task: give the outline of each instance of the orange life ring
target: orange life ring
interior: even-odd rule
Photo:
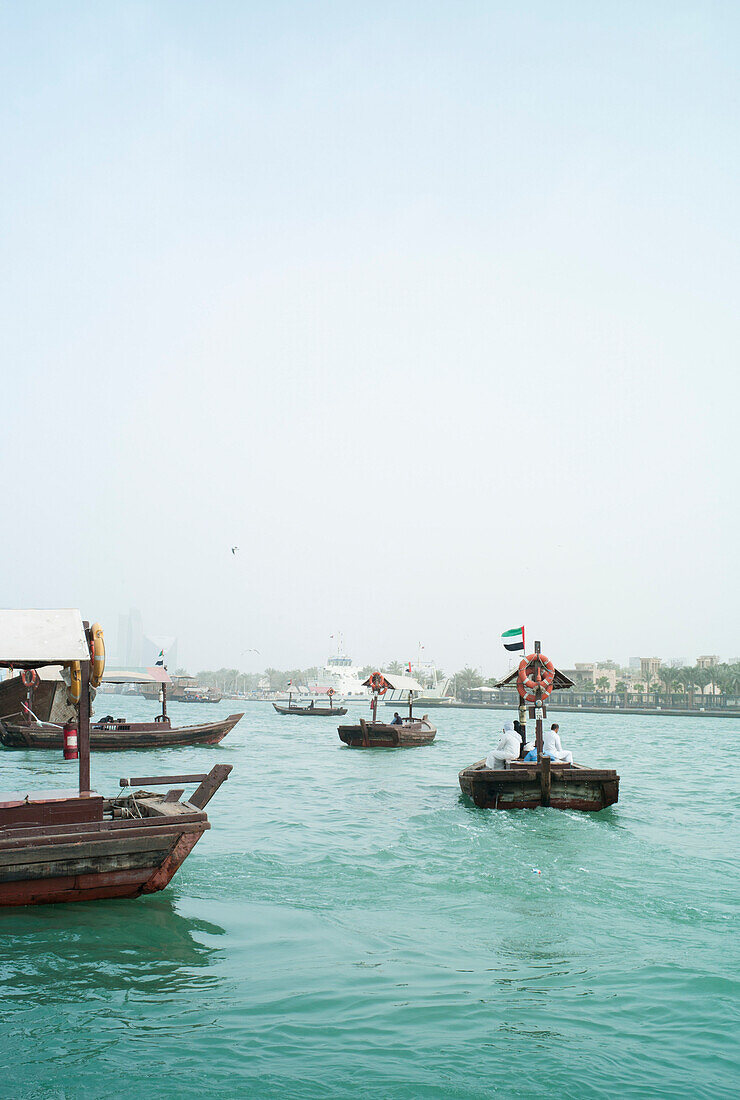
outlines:
[[[372,674],[369,680],[369,685],[373,693],[379,695],[383,695],[386,693],[388,686],[387,682],[381,673],[377,672]]]
[[[523,701],[536,702],[538,688],[540,701],[544,702],[552,692],[554,685],[554,665],[548,658],[541,654],[533,654],[520,661],[517,678],[517,689]]]
[[[27,670],[22,670],[20,675],[22,683],[26,687],[31,687],[35,688],[40,682],[40,677],[36,669],[31,669]]]

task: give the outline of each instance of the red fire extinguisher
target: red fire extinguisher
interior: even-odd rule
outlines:
[[[71,723],[65,723],[63,727],[63,755],[65,760],[71,760],[78,759],[78,748],[77,727]]]

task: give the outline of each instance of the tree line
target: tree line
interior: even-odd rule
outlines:
[[[666,693],[705,694],[707,687],[727,695],[740,695],[740,662],[719,664],[710,667],[688,666],[683,667],[661,666],[656,676],[646,676],[643,682],[635,683],[630,687],[624,678],[617,678],[615,689],[618,693],[633,691],[640,693],[662,691]],[[256,692],[266,681],[266,689],[273,692],[287,690],[290,684],[297,687],[313,682],[321,682],[322,670],[317,665],[307,668],[278,669],[270,667],[259,673],[244,673],[235,668],[222,668],[215,670],[203,670],[197,673],[197,681],[205,687],[213,688],[222,693]],[[453,674],[453,693],[460,696],[481,687],[493,687],[498,682],[495,677],[485,678],[477,668],[467,666]],[[360,679],[364,680],[375,671],[399,674],[407,673],[408,664],[391,660],[382,666],[366,665],[360,671]],[[605,675],[594,682],[586,677],[576,679],[576,690],[608,693],[610,681]],[[445,679],[444,671],[437,669],[438,678]],[[413,664],[411,675],[415,675]],[[184,672],[179,668],[176,674]]]

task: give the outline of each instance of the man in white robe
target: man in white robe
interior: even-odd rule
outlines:
[[[543,745],[542,754],[550,757],[551,761],[573,764],[573,757],[571,752],[563,750],[559,735],[559,724],[553,723],[550,730],[543,732]]]
[[[504,724],[502,736],[496,748],[490,751],[485,760],[485,767],[503,769],[507,763],[519,759],[521,743],[521,739],[514,729],[513,721],[508,721]]]

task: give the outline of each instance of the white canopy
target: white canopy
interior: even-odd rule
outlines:
[[[0,665],[9,665],[30,667],[49,664],[68,664],[73,661],[90,661],[90,654],[79,609],[57,609],[51,610],[25,609],[21,610],[0,610]]]
[[[153,683],[168,684],[172,682],[168,672],[162,667],[155,666],[146,670],[117,670],[105,671],[102,679],[104,683],[120,684],[135,683]]]
[[[400,675],[385,673],[381,673],[389,687],[393,690],[399,690],[412,691],[415,693],[422,693],[423,689],[421,685],[411,677]],[[363,682],[363,686],[370,686],[370,677]]]

